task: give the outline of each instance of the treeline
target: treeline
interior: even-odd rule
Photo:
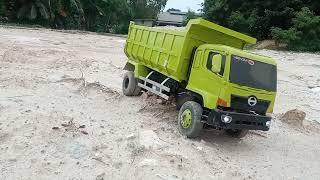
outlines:
[[[290,50],[306,51],[320,51],[320,0],[236,0],[204,0],[202,12],[205,19],[255,37],[260,40],[269,39],[274,39],[278,43],[283,43],[287,44]],[[98,32],[127,33],[129,21],[135,19],[156,19],[158,13],[165,8],[167,0],[0,0],[0,22],[31,24],[35,24],[58,29],[76,29],[93,31]],[[197,17],[194,12],[189,11],[185,23],[190,19]]]
[[[308,51],[320,51],[320,0],[237,0],[205,0],[203,6],[204,18],[230,28],[256,37],[260,40],[273,38],[279,43],[287,43],[289,50]]]
[[[165,7],[167,0],[0,0],[0,22],[4,22],[30,24],[42,25],[42,26],[60,29],[73,29],[86,30],[98,32],[127,33],[129,21],[133,19],[154,19],[161,10]]]

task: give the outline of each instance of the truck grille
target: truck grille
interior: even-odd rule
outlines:
[[[248,97],[244,97],[240,96],[231,95],[231,108],[239,112],[249,113],[247,112],[252,111],[253,111],[259,114],[263,114],[262,115],[266,114],[268,108],[270,104],[270,101],[263,100],[259,100],[258,98],[257,104],[254,106],[250,106],[248,103]]]

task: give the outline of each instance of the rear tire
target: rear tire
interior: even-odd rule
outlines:
[[[230,136],[230,137],[237,138],[242,138],[246,136],[248,132],[248,130],[241,130],[237,129],[237,130],[232,129],[229,129],[225,130],[226,134]]]
[[[196,102],[192,101],[188,101],[183,104],[179,112],[178,120],[178,124],[179,130],[181,134],[188,137],[189,138],[194,138],[198,137],[200,133],[203,128],[203,123],[201,122],[201,118],[203,110],[200,104]]]
[[[141,87],[138,86],[138,78],[137,80],[134,76],[134,72],[128,71],[130,72],[125,73],[123,80],[122,86],[123,94],[127,96],[137,96],[139,95],[141,91]]]

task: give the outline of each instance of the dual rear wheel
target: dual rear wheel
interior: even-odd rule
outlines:
[[[141,87],[138,86],[138,79],[134,77],[134,72],[130,71],[128,72],[126,72],[123,79],[122,88],[123,94],[127,96],[137,96],[139,95],[141,91]]]

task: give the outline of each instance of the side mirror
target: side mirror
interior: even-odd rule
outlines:
[[[222,57],[220,54],[217,54],[213,56],[212,61],[212,66],[211,68],[212,72],[217,73],[219,73],[221,71]]]

